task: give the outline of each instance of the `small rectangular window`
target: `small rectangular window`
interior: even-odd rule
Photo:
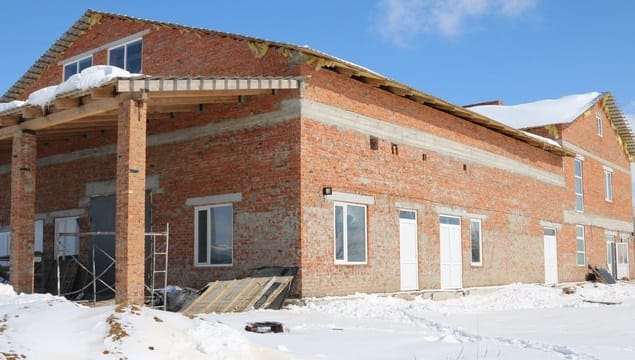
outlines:
[[[470,222],[471,249],[471,262],[473,266],[482,266],[482,239],[481,224],[481,220],[477,219],[471,219]]]
[[[604,170],[605,178],[605,200],[609,202],[612,202],[613,198],[613,192],[612,183],[613,173],[611,169],[606,169]]]
[[[113,48],[109,50],[109,65],[116,66],[132,73],[141,73],[142,67],[142,40],[138,40]]]
[[[584,226],[580,225],[576,225],[576,266],[585,266],[585,241]]]
[[[211,265],[233,265],[233,207],[230,203],[222,205],[205,206],[195,208],[195,253],[196,265],[200,266]]]
[[[596,129],[598,137],[603,135],[602,120],[601,116],[600,115],[596,115]]]
[[[555,229],[551,228],[543,228],[543,234],[546,236],[555,236],[556,234],[556,233]]]
[[[335,203],[334,215],[335,249],[335,263],[354,264],[361,264],[366,263],[367,240],[366,227],[366,206],[346,203]]]
[[[64,64],[64,69],[63,80],[65,81],[69,79],[73,75],[79,73],[83,70],[87,68],[92,66],[93,59],[92,55],[69,63]]]
[[[574,163],[575,171],[575,210],[579,212],[584,212],[583,189],[583,176],[582,167],[583,163],[581,159],[576,158]]]

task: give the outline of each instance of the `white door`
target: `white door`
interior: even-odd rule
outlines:
[[[441,288],[446,289],[462,288],[462,258],[461,237],[460,218],[444,216],[440,216],[440,236]]]
[[[607,269],[610,274],[614,277],[616,277],[617,273],[616,256],[616,244],[613,237],[609,235],[609,241],[607,241]]]
[[[616,270],[617,274],[616,278],[619,279],[628,278],[629,276],[628,250],[627,242],[615,243],[616,252],[617,268]]]
[[[416,211],[401,210],[399,219],[400,225],[400,261],[401,289],[402,291],[409,290],[416,290],[419,288],[418,283],[418,261],[417,238],[417,226]]]
[[[545,284],[552,285],[558,283],[558,276],[557,253],[557,245],[556,234],[555,229],[549,228],[544,228],[544,253],[545,275]]]

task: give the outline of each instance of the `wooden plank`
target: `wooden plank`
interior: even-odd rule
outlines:
[[[92,116],[115,110],[119,107],[120,97],[101,100],[85,105],[55,113],[45,116],[25,121],[16,125],[10,126],[0,129],[0,140],[3,139],[11,138],[15,132],[24,129],[35,130],[39,130],[58,125],[74,121],[78,119]]]
[[[148,101],[148,107],[158,106],[173,105],[196,105],[201,104],[224,103],[238,103],[239,98],[238,94],[233,96],[199,96],[183,97],[179,96],[175,97],[151,97]]]
[[[96,99],[111,98],[115,96],[116,94],[114,83],[113,85],[105,86],[104,87],[92,88],[89,90],[92,98]]]
[[[9,126],[18,124],[20,117],[19,115],[6,115],[4,116],[0,116],[0,126]]]
[[[193,97],[217,97],[228,96],[251,95],[266,94],[270,93],[271,89],[245,89],[241,90],[212,90],[190,91],[169,91],[149,92],[149,98],[151,101],[155,99],[164,98]]]
[[[80,106],[80,99],[78,98],[56,98],[53,103],[54,105],[57,110],[63,110],[72,108]]]

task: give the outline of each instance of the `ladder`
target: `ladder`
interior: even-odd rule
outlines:
[[[166,298],[168,270],[169,233],[169,222],[166,226],[166,231],[156,233],[154,232],[146,233],[146,236],[151,236],[151,264],[150,299],[150,307],[166,311],[167,298]],[[161,298],[160,304],[157,304]]]

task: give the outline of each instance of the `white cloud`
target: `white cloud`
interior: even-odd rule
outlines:
[[[399,46],[406,46],[410,40],[420,35],[437,33],[447,37],[455,37],[461,34],[466,25],[487,17],[499,17],[509,19],[517,18],[536,7],[539,0],[380,0],[377,7],[378,12],[377,21],[378,30],[383,38]]]

